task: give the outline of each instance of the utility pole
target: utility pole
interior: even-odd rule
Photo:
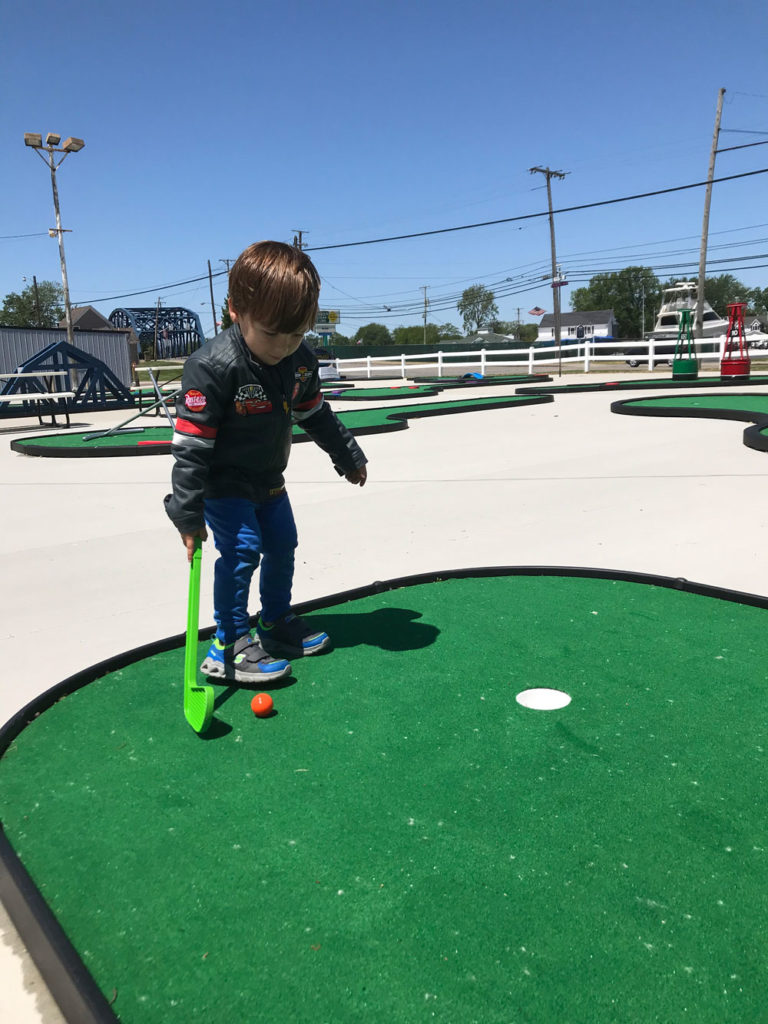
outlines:
[[[427,311],[428,305],[427,292],[428,286],[421,286],[421,289],[424,293],[424,311],[423,315],[424,325],[423,342],[426,347],[427,340]]]
[[[517,307],[517,318],[516,325],[517,323],[516,336],[516,340],[520,340],[521,331],[520,314],[520,307]]]
[[[154,346],[153,357],[156,361],[158,357],[158,338],[159,316],[160,302],[161,304],[161,297],[158,297],[156,305],[155,330],[154,331]]]
[[[293,229],[296,233],[294,236],[293,243],[294,247],[300,250],[303,250],[303,234],[309,233],[302,229]]]
[[[211,261],[207,260],[208,270],[211,304],[215,335],[218,335],[218,329],[213,287]]]
[[[42,323],[38,286],[36,276],[33,274],[33,287],[37,325],[41,327]]]
[[[566,173],[559,171],[553,171],[548,167],[534,167],[529,169],[531,173],[540,173],[545,174],[548,200],[549,219],[551,242],[551,257],[554,321],[554,338],[558,353],[558,372],[561,376],[562,369],[561,346],[561,313],[560,288],[564,282],[560,281],[557,268],[555,236],[551,189],[551,177],[565,179]]]
[[[715,123],[705,192],[705,196],[699,266],[696,309],[694,319],[694,338],[700,340],[703,336],[703,313],[707,247],[709,218],[713,177],[720,130],[720,125],[725,88],[720,88],[718,96]]]
[[[645,282],[643,281],[641,285],[642,307],[642,311],[641,318],[642,320],[641,335],[642,340],[645,340]]]

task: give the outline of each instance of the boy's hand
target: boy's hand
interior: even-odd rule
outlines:
[[[195,548],[195,540],[199,537],[203,542],[207,540],[207,529],[203,527],[192,533],[180,533],[182,542],[186,548],[188,560],[191,564]]]
[[[362,466],[350,472],[345,474],[346,480],[355,485],[364,486],[367,478],[366,466]]]

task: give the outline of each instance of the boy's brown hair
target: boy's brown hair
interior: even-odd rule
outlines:
[[[273,241],[261,241],[246,248],[236,260],[229,274],[229,299],[233,310],[240,315],[245,314],[271,330],[281,333],[291,333],[314,326],[317,314],[320,285],[320,277],[310,258],[300,250],[287,244]]]

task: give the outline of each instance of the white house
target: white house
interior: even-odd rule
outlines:
[[[612,309],[607,310],[587,311],[561,313],[560,319],[561,327],[561,343],[566,344],[585,339],[600,341],[610,340],[616,337],[618,332],[618,325]],[[538,343],[554,342],[554,314],[543,315],[538,330]]]

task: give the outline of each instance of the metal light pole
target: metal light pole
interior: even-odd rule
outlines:
[[[56,224],[56,229],[49,229],[49,235],[58,237],[58,242],[64,295],[67,338],[69,344],[74,345],[72,316],[67,273],[63,239],[64,230],[61,225],[61,220],[56,176],[56,172],[68,154],[80,151],[84,146],[84,140],[69,136],[59,148],[61,136],[55,133],[47,133],[45,145],[43,145],[41,133],[24,133],[24,144],[34,149],[50,169]],[[57,164],[53,153],[63,153]],[[44,157],[43,150],[47,153]]]

